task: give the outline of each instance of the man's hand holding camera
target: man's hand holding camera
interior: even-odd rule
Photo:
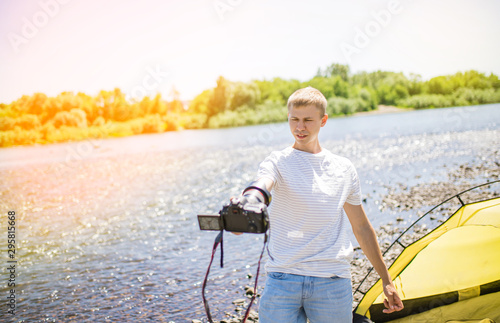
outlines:
[[[236,198],[231,198],[230,203],[224,205],[218,216],[214,215],[213,216],[199,215],[198,217],[201,230],[224,230],[239,234],[246,232],[251,233],[266,233],[269,223],[269,217],[267,207],[271,201],[271,196],[266,187],[265,183],[257,181],[252,183],[245,189],[240,197]]]
[[[244,210],[257,210],[262,209],[267,214],[267,205],[263,205],[263,200],[259,200],[255,195],[248,194],[249,192],[245,193],[239,197],[231,197],[230,202],[233,208],[239,208],[243,211]],[[230,232],[236,235],[240,235],[244,232]],[[256,191],[251,193],[262,194],[255,190]]]

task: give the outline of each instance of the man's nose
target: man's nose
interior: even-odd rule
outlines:
[[[298,121],[297,126],[297,130],[304,130],[305,128],[305,123],[302,121]]]

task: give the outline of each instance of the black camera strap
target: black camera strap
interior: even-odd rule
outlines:
[[[264,240],[264,244],[259,258],[257,270],[254,287],[254,292],[250,301],[250,303],[247,309],[244,317],[242,322],[245,323],[250,313],[250,310],[253,303],[256,297],[257,293],[258,277],[259,277],[261,261],[265,250],[268,237],[267,232],[265,234]]]
[[[214,242],[212,253],[209,265],[203,282],[202,289],[202,296],[205,309],[207,316],[208,319],[210,323],[213,323],[208,303],[205,297],[205,290],[210,270],[215,254],[218,245],[221,244],[221,268],[223,268],[223,230],[221,230],[219,234],[217,236]]]
[[[207,317],[210,323],[213,323],[213,320],[211,316],[209,306],[205,296],[205,290],[208,279],[208,277],[219,242],[221,246],[221,257],[220,264],[223,269],[223,231],[222,229],[215,239],[211,257],[203,283],[202,288],[202,297]],[[252,306],[257,294],[258,277],[259,277],[261,261],[265,250],[268,239],[268,235],[266,231],[264,239],[264,244],[259,258],[257,272],[255,280],[254,288],[254,292],[251,299],[242,322],[245,323],[250,313],[251,306]]]

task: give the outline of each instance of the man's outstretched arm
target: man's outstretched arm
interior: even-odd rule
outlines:
[[[404,306],[392,282],[390,275],[384,262],[382,256],[375,232],[367,217],[362,205],[352,205],[345,202],[344,209],[353,229],[353,232],[361,248],[379,275],[382,280],[383,288],[386,299],[384,300],[384,304],[387,308],[382,311],[385,313],[393,313],[391,312],[402,310]]]
[[[271,192],[274,183],[271,179],[267,178],[260,178],[252,183],[252,185],[264,188],[269,192]],[[261,191],[256,189],[250,188],[249,190],[245,189],[244,193],[242,195],[250,193],[255,193],[261,195],[265,201],[266,197]],[[240,235],[243,233],[241,232],[231,232],[236,235]],[[270,198],[270,194],[267,198],[268,199]],[[231,201],[233,198],[235,197],[231,197]]]

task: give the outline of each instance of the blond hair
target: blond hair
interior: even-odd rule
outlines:
[[[288,111],[292,108],[312,105],[316,107],[320,110],[321,117],[326,114],[327,101],[323,94],[318,90],[310,86],[297,90],[289,97],[287,105]]]

